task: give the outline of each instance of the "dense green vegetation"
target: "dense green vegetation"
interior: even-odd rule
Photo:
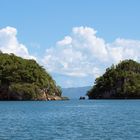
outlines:
[[[50,75],[46,72],[44,68],[38,64],[35,60],[29,60],[18,57],[13,54],[8,54],[0,53],[0,100],[44,100],[49,95],[54,95],[61,96],[61,91],[60,87],[56,86],[56,84],[55,82]]]
[[[116,66],[112,65],[111,68],[107,68],[105,73],[101,76],[95,80],[95,83],[91,90],[89,90],[87,94],[90,100],[91,99],[131,99],[140,98],[140,63],[137,62],[132,60],[126,60],[121,62],[117,65]]]

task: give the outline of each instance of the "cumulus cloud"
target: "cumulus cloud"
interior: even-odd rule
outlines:
[[[7,28],[0,29],[0,50],[5,53],[13,53],[24,58],[33,59],[35,59],[35,57],[34,57],[31,55],[30,55],[26,46],[20,43],[19,42],[16,35],[17,35],[17,31],[16,28],[10,27],[5,27]]]
[[[125,59],[129,59],[140,60],[140,41],[136,40],[123,39],[117,38],[114,42],[110,43],[106,43],[104,39],[97,36],[97,31],[92,28],[88,27],[74,27],[71,34],[65,37],[61,40],[57,42],[55,46],[50,48],[46,50],[46,55],[45,55],[43,60],[42,60],[44,64],[49,71],[53,73],[63,74],[68,76],[79,77],[88,77],[88,76],[96,78],[97,77],[102,73],[104,72],[105,68],[109,66],[114,63],[118,63],[121,60]]]
[[[58,45],[63,46],[71,44],[72,40],[73,39],[69,36],[67,36],[62,40],[57,42]]]
[[[136,40],[119,38],[110,43],[106,42],[103,38],[97,36],[97,32],[95,29],[88,27],[84,27],[74,27],[69,35],[65,36],[62,40],[57,41],[54,46],[47,49],[45,55],[42,60],[39,60],[45,67],[51,74],[56,75],[55,77],[57,81],[60,85],[73,86],[81,86],[91,84],[93,84],[93,80],[104,72],[107,67],[114,63],[116,64],[121,60],[128,59],[132,59],[140,61],[140,40]],[[16,28],[11,27],[7,27],[0,30],[0,50],[5,53],[13,53],[24,58],[35,59],[29,52],[26,46],[19,42],[17,38],[17,32]]]
[[[133,59],[139,61],[140,59],[140,41],[138,40],[122,39],[119,38],[117,39],[112,43],[106,45],[108,49],[108,56],[114,63],[118,63],[120,60],[129,59]]]

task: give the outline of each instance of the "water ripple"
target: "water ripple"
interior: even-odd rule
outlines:
[[[60,140],[139,140],[140,136],[139,132],[140,132],[140,100],[127,100],[129,101],[121,100],[103,100],[87,101],[89,100],[82,101],[70,100],[72,101],[59,102],[61,101],[51,102],[0,102],[0,140]]]

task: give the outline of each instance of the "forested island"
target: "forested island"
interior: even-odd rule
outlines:
[[[61,96],[61,89],[60,87],[56,85],[56,83],[47,71],[34,60],[23,59],[23,58],[15,56],[14,54],[7,54],[0,52],[0,100],[60,100],[64,98],[62,97]]]
[[[113,65],[109,68],[107,68],[105,73],[101,76],[95,80],[95,83],[91,89],[87,93],[89,99],[140,99],[140,63],[137,62],[132,60],[124,60],[117,65]]]

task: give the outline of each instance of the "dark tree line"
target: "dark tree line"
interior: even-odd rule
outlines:
[[[56,86],[56,83],[52,78],[49,73],[47,73],[45,69],[41,66],[34,60],[23,59],[23,58],[15,56],[14,54],[7,54],[0,52],[0,100],[34,100],[39,99],[42,95],[43,97],[43,90],[46,94],[50,95],[54,95],[61,96],[61,88],[58,86]]]
[[[87,94],[89,98],[90,99],[128,99],[126,98],[131,99],[140,98],[140,63],[137,62],[132,60],[124,60],[117,65],[115,66],[113,65],[109,68],[107,68],[105,73],[101,76],[95,80],[95,83],[90,91],[89,90]]]

